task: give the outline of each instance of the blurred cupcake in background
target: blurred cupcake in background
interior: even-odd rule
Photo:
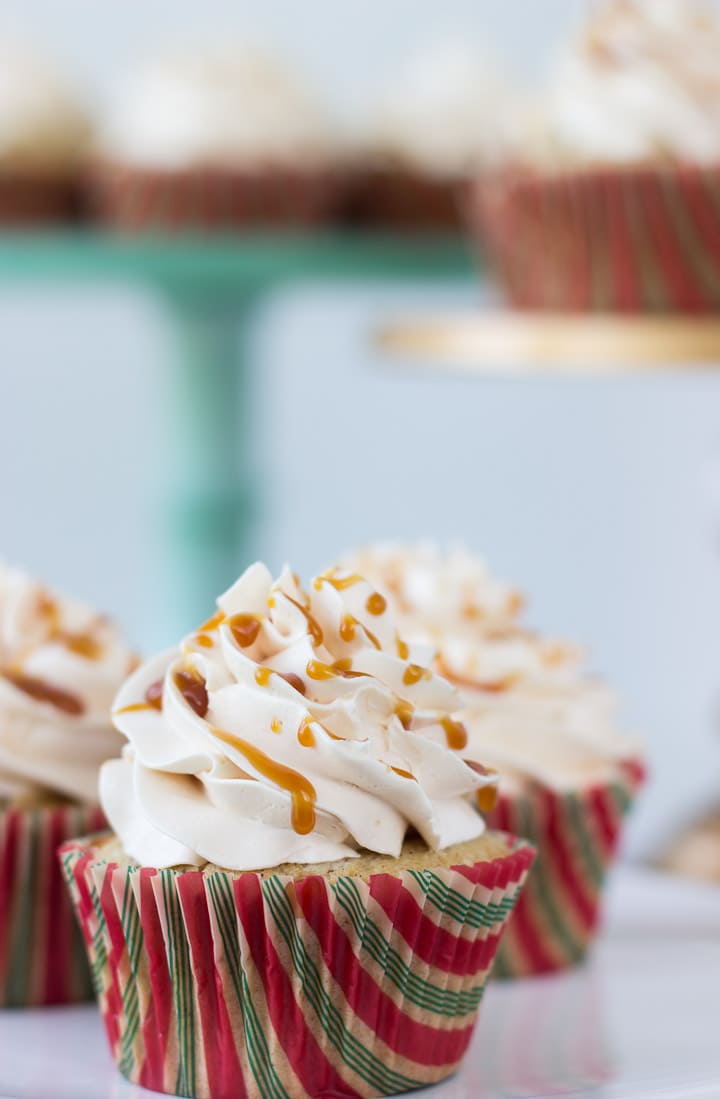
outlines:
[[[0,223],[23,226],[70,219],[78,215],[81,178],[90,138],[90,127],[87,115],[76,95],[51,65],[18,45],[7,43],[0,46]]]
[[[503,169],[483,176],[477,182],[468,208],[472,226],[487,239],[511,301],[518,307],[581,310],[702,312],[720,309],[720,64],[720,19],[706,6],[691,0],[610,0],[599,6],[587,27],[562,56],[545,91],[528,113],[524,144],[514,146]]]
[[[120,752],[121,739],[110,724],[110,705],[117,689],[135,663],[133,654],[110,621],[74,601],[58,596],[20,571],[0,565],[0,1006],[23,1006],[69,1002],[91,997],[91,980],[78,929],[64,889],[57,854],[57,845],[73,836],[103,826],[97,791],[100,764]]]
[[[518,618],[524,601],[516,590],[492,577],[484,563],[461,548],[444,553],[431,545],[389,545],[364,549],[345,558],[341,567],[361,570],[398,610],[403,638],[433,644],[437,653],[433,667],[462,691],[461,709],[455,715],[469,733],[465,756],[500,772],[500,794],[496,807],[484,806],[490,826],[525,836],[539,849],[536,865],[501,945],[496,965],[498,975],[513,976],[557,970],[582,960],[598,929],[604,880],[619,845],[622,822],[644,777],[643,749],[618,730],[613,695],[585,672],[580,649],[527,632]]]
[[[447,45],[419,54],[397,72],[391,82],[380,95],[358,138],[348,197],[348,219],[356,224],[411,229],[454,229],[461,224],[459,192],[481,166],[494,157],[501,140],[503,115],[498,110],[498,101],[507,101],[507,92],[494,64],[477,50],[459,44]]]
[[[332,208],[337,188],[336,135],[327,112],[298,76],[278,60],[249,50],[177,55],[147,65],[124,83],[100,133],[91,189],[93,204],[100,219],[123,229],[205,229],[302,226],[324,220]]]

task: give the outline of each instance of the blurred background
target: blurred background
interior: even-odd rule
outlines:
[[[255,556],[277,569],[287,558],[304,575],[320,569],[346,547],[386,538],[462,540],[529,593],[531,624],[587,644],[594,665],[622,695],[625,723],[647,739],[655,780],[632,819],[630,848],[635,855],[655,852],[674,828],[712,799],[719,780],[720,518],[720,377],[690,371],[647,377],[490,378],[423,369],[381,354],[372,338],[380,323],[402,316],[474,309],[495,292],[468,277],[384,281],[381,273],[371,281],[337,285],[327,280],[299,281],[264,298],[251,331],[252,416],[245,402],[239,420],[253,440],[252,474],[257,512],[232,574],[212,577],[211,590],[220,590]],[[118,282],[15,281],[6,269],[0,288],[0,357],[4,366],[0,415],[0,461],[6,472],[0,499],[0,551],[5,558],[113,613],[145,651],[174,640],[187,622],[173,519],[180,471],[192,464],[192,444],[174,410],[178,328],[163,296]],[[492,0],[394,0],[371,11],[367,3],[317,0],[298,16],[292,0],[197,5],[159,0],[142,6],[27,0],[3,4],[2,30],[57,61],[98,109],[134,62],[186,42],[249,41],[298,61],[351,117],[413,50],[434,41],[476,41],[514,81],[532,84],[591,4],[557,0],[519,6]],[[248,473],[239,447],[236,467],[217,472],[231,484]]]

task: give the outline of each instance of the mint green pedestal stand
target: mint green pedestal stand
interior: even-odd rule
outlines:
[[[126,237],[94,232],[18,233],[0,235],[0,278],[6,281],[119,283],[140,285],[160,296],[174,335],[175,354],[164,407],[173,420],[166,428],[172,450],[168,464],[174,475],[168,491],[167,540],[173,596],[167,611],[168,629],[187,630],[211,612],[216,594],[237,576],[254,554],[253,527],[262,500],[260,474],[254,465],[254,437],[264,413],[254,405],[251,342],[256,309],[269,292],[305,282],[345,283],[377,280],[466,279],[474,271],[470,250],[458,237],[366,235],[323,233],[291,235],[248,234],[218,237]]]

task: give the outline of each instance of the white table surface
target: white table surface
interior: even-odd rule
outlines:
[[[452,1081],[420,1093],[428,1099],[545,1099],[556,1096],[601,1099],[720,1099],[720,890],[682,882],[644,871],[624,867],[618,871],[610,889],[606,930],[589,964],[564,976],[492,983],[486,996],[474,1041],[462,1070]],[[99,1018],[92,1005],[80,1007],[0,1012],[0,1099],[141,1099],[151,1094],[122,1080],[111,1064]]]

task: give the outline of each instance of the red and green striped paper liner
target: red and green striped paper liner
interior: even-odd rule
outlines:
[[[104,162],[95,166],[88,174],[89,204],[97,219],[121,230],[134,231],[180,231],[196,229],[215,231],[231,228],[305,226],[328,220],[334,209],[340,187],[337,173],[321,166],[315,169],[268,166],[255,169],[202,167],[164,171]]]
[[[559,172],[553,175],[513,169],[481,179],[469,193],[467,207],[470,223],[488,248],[512,304],[518,308],[578,311],[706,313],[720,310],[720,168],[664,166]]]
[[[99,807],[67,806],[8,808],[0,812],[0,1007],[19,1007],[68,1003],[92,998],[93,990],[84,946],[64,883],[57,857],[58,846],[73,837],[104,826],[105,819]]]
[[[494,970],[495,976],[516,977],[555,971],[581,962],[599,929],[603,888],[607,872],[617,852],[623,821],[643,780],[645,768],[637,761],[621,765],[613,782],[563,794],[536,784],[515,795],[501,794],[496,809],[486,817],[491,828],[516,830],[536,846],[537,858],[526,887],[518,901],[499,948]]]
[[[119,866],[97,858],[92,838],[65,845],[60,855],[86,943],[111,1050],[121,1072],[133,1082],[158,1091],[203,1099],[352,1099],[395,1094],[441,1080],[456,1070],[467,1048],[498,942],[532,863],[531,846],[508,839],[508,855],[473,866],[372,876],[367,882],[347,875],[332,881],[316,875],[297,880],[281,876]]]

